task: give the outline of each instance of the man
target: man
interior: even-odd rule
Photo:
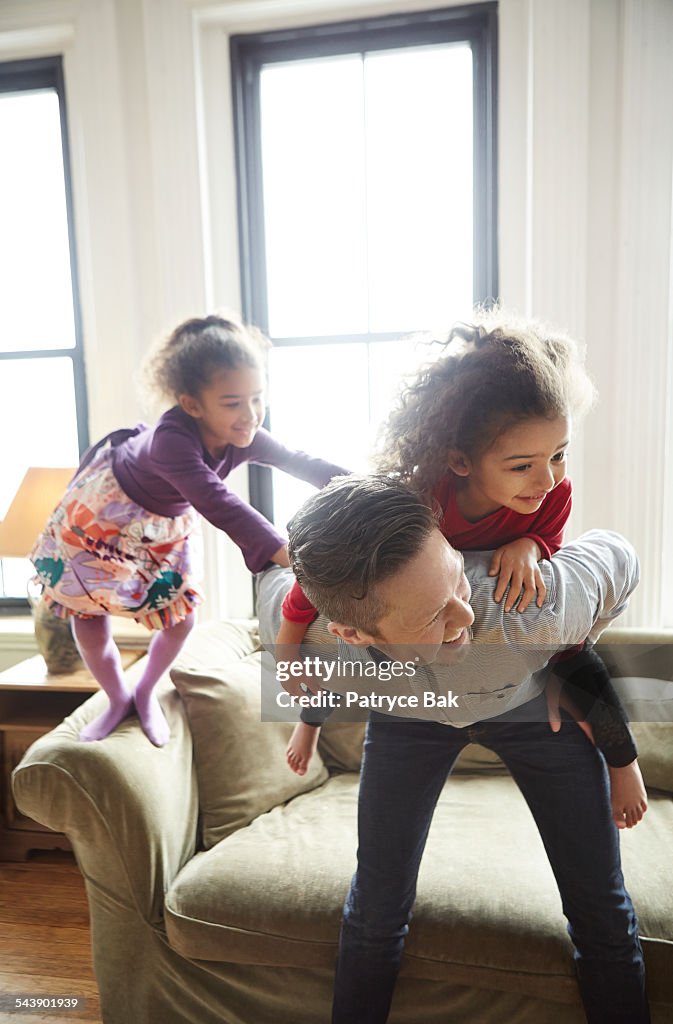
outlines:
[[[358,864],[344,908],[335,984],[333,1024],[382,1024],[387,1020],[415,894],[419,866],[437,798],[463,746],[478,741],[502,757],[531,808],[554,871],[573,943],[580,991],[589,1024],[647,1024],[650,1020],[636,916],[622,878],[617,830],[613,823],[604,761],[575,722],[567,715],[558,734],[549,729],[544,696],[528,675],[513,682],[508,658],[495,658],[472,712],[463,710],[460,723],[399,718],[373,711],[368,722],[360,786]],[[638,578],[637,558],[628,544],[615,534],[593,531],[540,565],[548,595],[542,609],[530,604],[525,613],[507,612],[492,598],[496,580],[488,577],[488,558],[474,552],[462,558],[440,534],[430,509],[406,486],[386,479],[350,476],[336,480],[306,502],[289,525],[290,555],[293,570],[311,602],[331,620],[330,631],[369,658],[415,659],[458,675],[470,649],[482,642],[500,653],[521,648],[552,651],[596,636],[624,608]],[[259,586],[262,635],[271,633],[267,617],[288,585],[277,572]],[[499,662],[507,666],[505,678],[497,678]]]

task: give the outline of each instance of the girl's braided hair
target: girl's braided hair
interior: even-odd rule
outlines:
[[[534,320],[520,318],[497,307],[490,310],[477,309],[472,324],[457,323],[441,343],[444,352],[407,384],[384,429],[377,464],[378,472],[393,474],[429,496],[448,470],[447,455],[454,448],[474,458],[488,449],[502,432],[527,418],[553,418],[570,414],[578,417],[589,409],[595,398],[595,389],[586,372],[578,346],[572,339]]]

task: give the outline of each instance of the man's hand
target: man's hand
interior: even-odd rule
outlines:
[[[536,606],[541,607],[546,595],[546,588],[538,564],[542,554],[536,542],[529,538],[521,538],[516,541],[502,546],[494,552],[489,569],[489,576],[500,575],[493,597],[498,603],[507,592],[505,611],[509,611],[516,606],[519,612],[524,612],[537,594]]]
[[[592,743],[595,743],[591,726],[581,717],[581,713],[563,691],[561,680],[549,674],[545,687],[545,694],[547,703],[548,717],[551,730],[556,733],[560,731],[562,723],[561,714],[561,709],[565,710],[572,715],[580,728]]]

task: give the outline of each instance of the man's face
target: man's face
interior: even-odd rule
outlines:
[[[374,633],[368,634],[358,630],[339,630],[339,635],[355,645],[372,644],[394,659],[404,661],[417,658],[421,661],[450,663],[463,657],[470,642],[469,628],[475,619],[469,601],[470,587],[464,572],[462,556],[451,547],[438,529],[433,529],[416,556],[394,575],[378,585],[377,591],[389,611],[379,619]]]

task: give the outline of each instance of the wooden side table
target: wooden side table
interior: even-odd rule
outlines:
[[[0,861],[24,861],[31,849],[72,849],[66,836],[51,830],[20,813],[14,802],[11,787],[11,774],[30,745],[57,725],[90,695],[98,690],[98,684],[85,667],[64,675],[49,675],[42,657],[37,654],[0,673]],[[143,650],[121,650],[122,659],[125,669],[143,655]]]

